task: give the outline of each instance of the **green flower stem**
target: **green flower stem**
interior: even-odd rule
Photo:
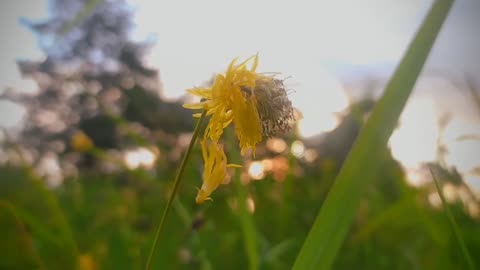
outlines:
[[[244,246],[248,261],[248,270],[257,270],[259,267],[259,259],[255,223],[252,215],[248,211],[247,205],[248,189],[241,182],[240,175],[240,171],[236,170],[233,180],[235,184],[238,195],[238,216],[243,235]],[[233,164],[242,164],[242,157],[240,152],[237,147],[232,147],[228,152]],[[235,145],[235,135],[232,129],[227,131],[227,139],[230,145]]]
[[[176,175],[174,182],[174,186],[167,203],[162,216],[155,233],[154,241],[149,254],[146,264],[145,269],[147,270],[151,269],[151,265],[154,254],[158,245],[158,241],[162,231],[165,225],[166,218],[169,212],[180,184],[187,162],[189,158],[198,136],[201,128],[200,129],[206,114],[204,110],[198,121],[195,128],[189,145],[180,165],[180,167]]]
[[[459,243],[462,253],[463,257],[464,255],[465,262],[470,270],[476,269],[472,259],[464,241],[454,217],[439,185],[438,181],[436,178],[434,173],[430,167],[429,169],[431,174],[436,188],[443,205],[445,212],[454,232],[456,238]]]

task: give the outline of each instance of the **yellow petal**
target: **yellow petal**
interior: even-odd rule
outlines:
[[[237,57],[233,59],[230,63],[227,69],[225,76],[228,78],[232,73],[234,69],[235,65],[235,63],[238,59],[238,57]]]
[[[251,72],[255,72],[257,67],[258,67],[258,61],[259,63],[258,58],[258,52],[254,57],[254,62],[250,70]]]
[[[231,167],[232,163],[227,165],[227,159],[223,149],[223,146],[211,141],[207,144],[207,140],[203,139],[201,143],[202,149],[202,155],[204,159],[204,166],[203,181],[202,185],[197,194],[196,201],[198,204],[202,203],[210,198],[211,193],[217,189],[225,180],[227,176],[227,167]]]
[[[256,102],[252,97],[246,100],[239,96],[233,103],[233,109],[234,114],[233,121],[235,128],[235,133],[238,139],[241,150],[242,155],[245,154],[246,150],[250,148],[255,150],[255,145],[262,141],[262,130],[260,120],[256,106]]]
[[[209,88],[194,88],[190,89],[187,89],[186,91],[191,94],[197,96],[207,98],[207,99],[212,97],[212,90]]]
[[[190,109],[204,109],[205,105],[205,103],[204,102],[200,102],[198,103],[188,103],[181,105],[185,108]]]
[[[252,56],[240,64],[235,68],[238,70],[244,68],[245,68],[245,67],[250,61],[256,57],[257,56]]]
[[[229,168],[241,168],[242,166],[243,165],[233,164],[227,164],[226,167]]]

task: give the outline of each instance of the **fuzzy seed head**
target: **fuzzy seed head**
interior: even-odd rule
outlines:
[[[250,98],[254,96],[256,100],[256,106],[260,119],[262,131],[264,137],[269,137],[287,132],[291,129],[295,120],[293,108],[284,85],[283,80],[276,79],[269,77],[264,77],[256,80],[256,84],[254,89],[247,87],[242,87],[242,92],[245,98]]]

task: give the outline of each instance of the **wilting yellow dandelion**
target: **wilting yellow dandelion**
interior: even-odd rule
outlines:
[[[71,145],[74,150],[80,152],[84,152],[89,150],[93,147],[93,143],[91,139],[83,132],[82,131],[78,131],[72,136],[71,141]]]
[[[217,142],[223,133],[224,128],[228,126],[233,121],[235,128],[235,133],[239,141],[242,153],[245,153],[246,149],[250,148],[254,150],[256,145],[262,140],[262,132],[260,119],[257,111],[255,98],[244,93],[242,90],[246,88],[255,89],[256,81],[264,76],[255,72],[258,64],[258,56],[253,56],[239,65],[235,65],[237,58],[232,61],[224,75],[220,74],[216,75],[215,79],[211,87],[205,88],[195,88],[186,90],[192,94],[205,99],[198,103],[186,104],[183,107],[191,109],[203,109],[207,111],[207,116],[211,117],[209,122],[205,131],[205,136],[211,139],[212,141]],[[253,60],[253,64],[249,70],[247,65]]]
[[[188,89],[189,93],[202,98],[199,103],[184,104],[185,108],[202,110],[202,112],[193,115],[200,118],[193,133],[191,141],[183,158],[174,181],[174,186],[156,231],[154,240],[146,264],[146,269],[150,269],[159,238],[181,181],[186,166],[204,119],[209,116],[209,122],[204,133],[201,143],[204,162],[203,182],[195,201],[200,204],[207,200],[211,200],[210,195],[219,185],[228,181],[228,168],[241,166],[228,163],[223,147],[219,142],[225,128],[233,122],[235,129],[235,134],[238,139],[242,155],[249,149],[255,150],[256,145],[262,141],[263,137],[269,137],[288,130],[293,122],[293,110],[282,80],[275,79],[271,76],[257,73],[256,69],[258,65],[258,54],[235,66],[237,58],[232,61],[224,74],[218,74],[210,87]],[[246,66],[252,62],[250,69]]]
[[[227,175],[227,168],[232,167],[241,167],[240,165],[232,164],[227,164],[227,159],[223,149],[222,145],[214,143],[213,141],[208,143],[208,146],[205,138],[201,143],[202,147],[202,153],[204,161],[203,183],[197,194],[196,201],[199,204],[203,203],[206,200],[211,200],[210,195],[213,191],[217,189],[220,184],[225,184],[228,182]]]
[[[227,161],[222,147],[218,143],[224,129],[233,121],[235,134],[238,139],[241,152],[243,156],[248,149],[252,149],[254,154],[256,145],[265,137],[269,137],[289,129],[293,120],[293,110],[282,80],[255,72],[258,65],[258,54],[235,66],[237,58],[232,61],[224,74],[218,74],[210,87],[187,89],[190,93],[203,99],[197,103],[184,104],[184,108],[195,109],[203,109],[210,118],[204,134],[202,145],[202,151],[205,162],[205,168],[202,187],[197,196],[197,203],[203,202],[222,183],[226,176]],[[211,142],[207,148],[204,144],[208,138]],[[246,67],[252,62],[251,68]]]

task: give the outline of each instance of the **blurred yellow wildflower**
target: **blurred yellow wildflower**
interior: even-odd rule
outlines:
[[[210,195],[220,184],[224,184],[228,183],[227,172],[227,168],[232,167],[241,167],[240,165],[232,164],[227,164],[227,159],[223,149],[223,145],[217,144],[212,141],[207,144],[207,140],[203,139],[201,143],[204,162],[203,182],[201,187],[198,191],[196,198],[196,202],[199,204],[203,203],[206,200],[211,200]]]
[[[93,147],[93,143],[91,139],[83,132],[81,131],[77,131],[72,137],[70,142],[72,147],[75,151],[82,152],[88,151],[89,150]]]
[[[79,265],[79,267],[77,267],[81,270],[96,270],[97,268],[97,266],[94,259],[91,255],[87,254],[83,254],[78,257]]]

